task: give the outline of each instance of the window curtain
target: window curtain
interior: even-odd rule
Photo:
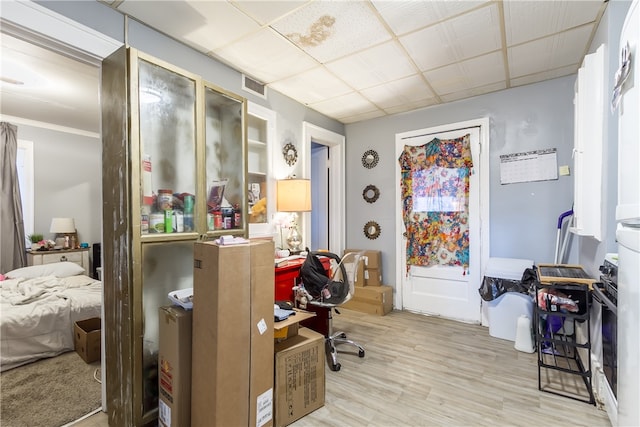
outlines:
[[[402,214],[406,232],[406,264],[408,273],[411,265],[428,267],[437,265],[448,266],[461,266],[467,271],[469,263],[469,203],[470,174],[473,167],[470,144],[470,134],[459,138],[448,140],[434,139],[428,143],[420,146],[406,146],[398,159],[401,167]]]
[[[0,204],[0,272],[4,273],[26,265],[26,252],[23,214],[20,189],[18,180],[16,160],[17,154],[17,127],[7,122],[0,122],[1,138],[0,162],[2,166]]]

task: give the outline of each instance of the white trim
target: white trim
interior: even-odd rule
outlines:
[[[57,125],[45,122],[27,119],[15,116],[5,115],[0,114],[0,121],[5,121],[17,125],[21,124],[22,125],[34,127],[71,134],[100,139],[101,138],[101,134],[97,132],[93,132],[64,126]]]
[[[3,32],[9,33],[23,39],[33,42],[37,40],[36,44],[45,45],[59,52],[69,54],[81,60],[81,53],[86,54],[85,61],[99,65],[102,59],[106,57],[124,44],[91,28],[79,23],[31,1],[2,0],[2,6],[0,10],[0,17],[2,22]]]
[[[310,176],[311,141],[315,142],[329,147],[329,163],[330,167],[329,190],[330,197],[329,218],[329,235],[330,251],[337,254],[341,254],[345,247],[345,181],[344,177],[345,165],[345,136],[304,121],[303,127],[302,152],[306,154],[302,157],[304,178]],[[302,220],[304,235],[304,242],[311,242],[310,213],[303,213]]]
[[[488,117],[478,119],[448,124],[396,134],[396,149],[401,139],[419,135],[445,132],[457,129],[480,127],[480,160],[478,166],[474,164],[473,173],[479,173],[480,201],[479,223],[481,240],[480,245],[480,273],[484,272],[490,253],[490,218],[489,203],[490,199],[489,162],[490,132]],[[402,287],[405,264],[402,258],[404,239],[398,238],[396,242],[396,290],[394,298],[394,307],[399,308],[403,306],[403,291]],[[400,236],[403,232],[402,214],[398,212],[395,216],[396,224],[395,229],[396,235]],[[395,201],[400,199],[400,186],[395,185]],[[396,161],[395,177],[400,177],[399,165]],[[394,157],[398,157],[400,153],[396,152]]]

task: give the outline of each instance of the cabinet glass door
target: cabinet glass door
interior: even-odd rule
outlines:
[[[195,232],[194,207],[196,191],[196,86],[195,80],[144,60],[139,60],[139,89],[138,93],[141,172],[141,234],[152,235],[191,232]]]
[[[205,85],[205,172],[206,180],[205,187],[207,198],[207,232],[228,232],[233,229],[245,235],[245,209],[246,203],[245,190],[245,172],[246,168],[244,143],[245,139],[243,118],[245,106],[244,100],[209,86]]]

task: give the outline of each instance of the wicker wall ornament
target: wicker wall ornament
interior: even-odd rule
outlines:
[[[373,203],[376,202],[380,195],[380,192],[378,188],[374,185],[367,185],[363,191],[363,199],[369,203]]]
[[[365,168],[371,169],[375,167],[378,163],[379,159],[378,153],[374,150],[366,150],[362,157],[362,163]]]
[[[365,225],[363,230],[365,235],[368,239],[374,240],[378,238],[381,232],[381,230],[380,226],[377,222],[373,221],[368,221]]]

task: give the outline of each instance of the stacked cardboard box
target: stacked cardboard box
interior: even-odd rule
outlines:
[[[282,341],[275,344],[275,427],[286,426],[324,405],[325,397],[325,365],[324,336],[310,329],[302,327],[295,334]]]
[[[364,261],[361,262],[356,275],[356,282],[355,293],[352,299],[343,305],[343,307],[357,311],[379,315],[385,315],[392,311],[393,307],[393,287],[382,284],[382,271],[381,252],[374,250],[346,249],[343,253],[356,252],[363,252]]]
[[[159,308],[159,405],[158,416],[160,426],[165,427],[191,425],[191,406],[192,330],[192,312],[176,306],[167,306]]]
[[[273,259],[274,247],[272,241],[256,241],[249,244],[222,246],[212,242],[197,242],[194,249],[194,291],[192,361],[192,426],[229,425],[243,425],[270,426],[273,422],[273,377],[274,373],[273,312],[274,277]]]

